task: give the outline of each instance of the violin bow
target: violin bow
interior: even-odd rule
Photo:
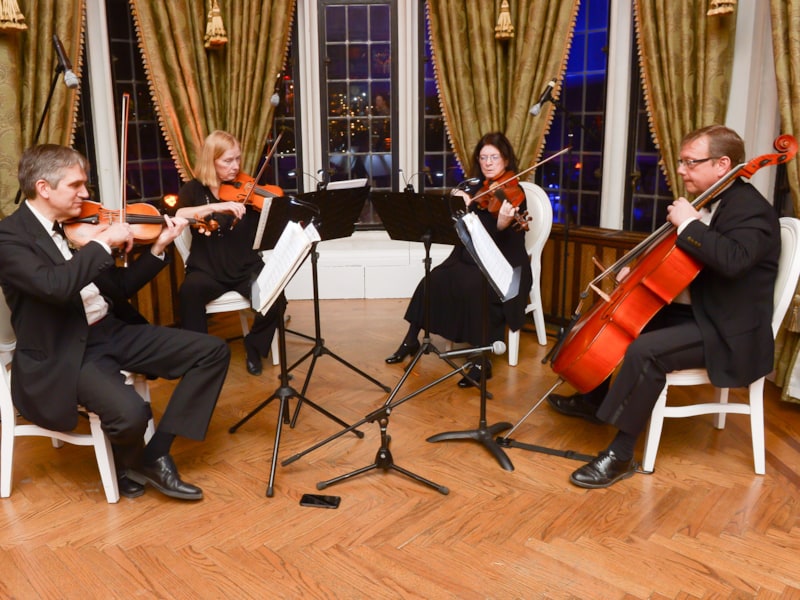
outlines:
[[[129,112],[130,96],[128,92],[122,94],[121,109],[120,151],[120,192],[119,196],[121,204],[119,212],[121,223],[127,223],[127,202],[126,193],[127,189],[126,180],[127,150],[127,139]],[[123,259],[124,267],[128,266],[128,253],[123,249]]]
[[[264,160],[261,167],[253,180],[254,184],[258,183],[276,150],[281,139],[284,133],[284,129],[281,130],[275,139],[271,147],[265,156]],[[256,186],[254,185],[250,187],[244,200],[244,205],[249,200]]]
[[[521,178],[522,176],[538,167],[571,150],[572,146],[567,146],[548,157],[540,161],[498,184],[489,188],[485,191],[480,193],[473,197],[473,202],[495,190],[496,188]]]

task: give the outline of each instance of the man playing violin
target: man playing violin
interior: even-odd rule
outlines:
[[[82,202],[88,199],[86,158],[70,148],[49,144],[31,147],[23,153],[19,163],[19,186],[26,199],[15,213],[0,221],[0,278],[17,340],[12,367],[11,388],[14,405],[27,420],[49,429],[68,432],[77,426],[79,404],[98,415],[113,448],[120,493],[128,498],[141,495],[147,482],[168,496],[189,500],[202,499],[202,489],[182,481],[169,451],[177,435],[203,440],[227,372],[229,353],[227,345],[216,337],[151,325],[127,301],[167,264],[165,250],[186,225],[186,219],[165,217],[163,231],[148,249],[127,267],[117,266],[111,250],[131,251],[133,239],[129,223],[99,224],[95,235],[73,254],[59,225],[80,215]],[[149,443],[143,447],[143,436],[151,415],[150,407],[125,380],[121,370],[180,380]]]
[[[476,145],[472,157],[471,177],[479,178],[482,184],[466,191],[456,190],[454,194],[462,199],[467,211],[475,212],[485,228],[512,267],[522,266],[518,296],[504,302],[491,293],[488,339],[484,340],[483,321],[483,293],[484,277],[467,250],[459,244],[444,261],[430,272],[430,304],[429,323],[430,331],[456,343],[465,342],[475,346],[480,346],[504,339],[506,326],[516,330],[524,325],[524,311],[528,301],[527,294],[532,284],[530,262],[525,245],[525,231],[514,226],[520,213],[525,211],[525,194],[514,175],[517,167],[513,149],[505,134],[494,132],[483,136]],[[420,346],[418,336],[424,322],[424,279],[417,287],[405,313],[409,326],[405,337],[399,348],[385,360],[390,364],[401,362],[408,356],[416,353]],[[480,361],[468,374],[469,379],[463,378],[457,383],[461,388],[480,379]],[[491,369],[487,368],[486,378],[491,378]]]
[[[253,248],[259,217],[258,213],[241,202],[220,201],[220,189],[225,183],[234,181],[240,173],[241,151],[239,141],[229,133],[217,130],[208,135],[201,149],[195,170],[195,178],[187,182],[179,191],[177,217],[212,218],[221,225],[215,232],[192,231],[192,243],[184,280],[179,291],[181,323],[183,328],[200,332],[207,332],[206,304],[228,291],[233,289],[249,299],[253,282],[264,266],[261,254]],[[250,333],[244,339],[247,372],[254,376],[262,372],[262,358],[268,355],[277,324],[285,306],[285,299],[282,294],[265,315],[256,312]]]
[[[671,371],[705,367],[714,386],[730,388],[746,386],[773,369],[774,340],[771,328],[774,288],[780,251],[780,229],[776,211],[753,186],[740,179],[734,179],[732,184],[717,194],[699,212],[684,198],[677,198],[667,209],[667,220],[678,229],[676,246],[701,263],[703,268],[687,289],[655,316],[628,348],[616,377],[610,385],[608,380],[588,394],[565,397],[551,394],[549,404],[561,413],[615,426],[619,430],[611,444],[594,459],[571,474],[571,483],[584,488],[604,488],[634,473],[634,448]],[[696,130],[682,140],[678,171],[689,193],[700,196],[745,160],[744,142],[733,130],[715,125]],[[627,274],[623,268],[619,279]]]

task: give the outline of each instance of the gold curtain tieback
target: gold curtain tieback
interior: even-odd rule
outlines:
[[[509,3],[508,0],[502,0],[498,17],[497,23],[495,27],[495,38],[498,40],[507,40],[514,37],[514,28],[511,20]]]
[[[213,0],[211,9],[208,14],[207,26],[206,30],[204,47],[207,49],[216,49],[225,45],[228,41],[219,6],[217,0]]]
[[[711,0],[707,16],[714,16],[718,15],[731,14],[735,12],[736,0]]]
[[[23,15],[19,8],[16,0],[0,0],[0,30],[26,30],[27,26]]]

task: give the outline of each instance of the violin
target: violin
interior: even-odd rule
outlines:
[[[273,185],[262,185],[256,184],[256,178],[250,176],[240,171],[236,178],[231,181],[222,182],[219,189],[219,199],[225,201],[240,202],[253,207],[257,211],[261,212],[265,199],[283,196],[283,191],[279,186]]]
[[[67,239],[72,245],[80,247],[96,236],[98,226],[110,224],[123,221],[122,211],[106,208],[101,203],[88,200],[84,200],[81,207],[81,214],[77,217],[63,222],[64,231]],[[131,225],[131,230],[136,244],[148,244],[154,242],[162,231],[166,218],[153,206],[144,202],[127,205],[124,216],[124,221]],[[211,219],[187,219],[190,226],[208,231],[214,231],[219,227],[218,223]]]
[[[508,198],[508,192],[503,192],[503,185],[508,189],[510,183],[517,181],[524,175],[532,170],[569,151],[572,146],[567,146],[550,156],[516,174],[511,171],[505,171],[509,176],[498,183],[484,186],[477,195],[473,197],[473,201],[479,201],[478,206],[489,210],[493,215],[497,215],[504,199],[508,199],[514,206],[518,206],[525,198],[524,192],[519,186],[515,184],[516,191],[512,193],[513,199]],[[527,211],[515,213],[513,226],[515,230],[528,230],[528,223],[531,219]]]
[[[499,178],[486,182],[474,199],[480,209],[487,210],[496,218],[504,201],[508,201],[512,206],[517,207],[525,200],[525,193],[518,184],[518,178],[513,171],[505,171]],[[513,215],[512,227],[517,231],[528,230],[528,224],[531,218],[526,210]]]
[[[271,148],[265,157],[260,170],[254,178],[240,171],[233,181],[222,182],[219,189],[219,199],[224,201],[241,202],[254,208],[261,213],[265,198],[283,197],[283,190],[277,185],[261,185],[257,184],[276,149],[283,135],[282,130],[275,140]]]

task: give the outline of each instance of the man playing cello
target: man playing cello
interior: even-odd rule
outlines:
[[[684,198],[678,198],[667,209],[667,220],[677,228],[676,246],[704,266],[699,275],[673,302],[659,311],[627,349],[621,366],[612,384],[608,379],[591,392],[567,397],[552,395],[547,400],[556,411],[572,416],[579,416],[596,423],[610,423],[619,430],[610,445],[591,461],[572,473],[569,481],[582,488],[603,488],[632,475],[634,471],[633,453],[638,438],[646,425],[670,371],[706,367],[712,383],[719,387],[742,387],[770,372],[773,367],[774,340],[771,328],[774,288],[780,251],[780,231],[778,217],[772,206],[753,186],[740,179],[736,179],[698,211]],[[737,133],[723,126],[714,125],[691,132],[682,140],[678,171],[689,193],[701,195],[745,159],[744,143]]]

